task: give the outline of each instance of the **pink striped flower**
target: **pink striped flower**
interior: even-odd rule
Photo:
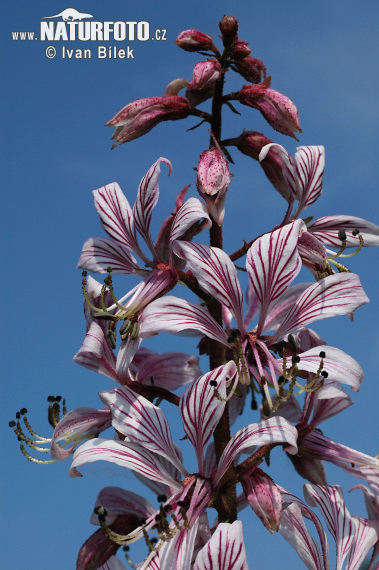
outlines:
[[[277,348],[279,342],[312,322],[334,316],[350,313],[363,304],[368,302],[357,275],[346,273],[329,276],[314,284],[300,284],[290,287],[291,283],[300,271],[301,261],[298,249],[298,240],[305,226],[300,219],[256,240],[247,253],[246,266],[250,281],[248,287],[246,316],[243,316],[243,296],[235,267],[228,255],[221,250],[203,245],[178,241],[174,245],[175,252],[184,259],[203,290],[215,297],[224,306],[224,316],[227,332],[220,327],[203,307],[171,296],[156,300],[146,308],[141,319],[141,335],[147,337],[158,332],[179,333],[184,330],[200,335],[205,335],[220,342],[229,348],[239,343],[244,352],[245,362],[241,362],[241,353],[239,353],[240,365],[248,367],[249,377],[241,377],[242,383],[250,383],[250,374],[261,385],[262,375],[279,392],[277,377],[283,374],[283,363],[272,354],[270,347]],[[316,355],[313,349],[302,353],[297,366],[299,370],[304,369],[316,373],[320,364],[319,349]],[[345,379],[341,373],[335,380],[348,382],[358,389],[363,375],[346,374]],[[259,310],[258,325],[249,332],[247,326]],[[231,338],[233,316],[239,330],[239,338]],[[337,372],[337,366],[330,366],[330,380]],[[266,382],[265,384],[266,397],[271,401]],[[275,331],[268,337],[262,335],[271,330]],[[341,358],[336,348],[331,359],[335,356]]]
[[[183,464],[179,450],[173,441],[168,422],[163,411],[141,396],[137,395],[125,386],[101,393],[100,397],[112,414],[112,426],[123,439],[112,440],[99,438],[87,441],[75,452],[70,471],[71,476],[80,476],[78,469],[84,465],[99,460],[104,460],[131,469],[156,492],[163,493],[168,497],[159,509],[150,514],[145,522],[139,525],[125,537],[125,544],[133,542],[153,529],[157,530],[160,541],[158,551],[150,554],[151,559],[159,558],[159,568],[187,568],[194,555],[199,555],[199,561],[209,556],[209,548],[218,550],[215,541],[207,546],[203,542],[204,550],[194,554],[194,547],[200,521],[209,529],[204,513],[212,502],[214,493],[230,465],[244,452],[252,453],[255,447],[274,443],[285,443],[296,454],[296,429],[284,418],[273,418],[245,426],[232,437],[216,465],[213,445],[207,446],[225,408],[227,387],[233,380],[236,374],[236,364],[232,361],[202,376],[187,388],[181,399],[180,410],[185,434],[195,450],[198,466],[198,473],[189,473]],[[163,510],[166,514],[164,532],[159,522]],[[221,546],[223,555],[229,560],[227,551]],[[217,397],[213,384],[217,384]],[[173,513],[175,518],[171,520],[169,513]],[[243,544],[240,532],[239,545]],[[245,557],[235,559],[244,562]],[[229,564],[221,568],[232,568]],[[225,531],[228,537],[229,527]]]
[[[150,232],[152,212],[158,201],[159,191],[160,162],[166,163],[171,173],[171,164],[166,158],[159,158],[151,167],[141,181],[133,209],[116,182],[94,191],[95,204],[102,225],[109,237],[91,238],[84,243],[78,265],[82,269],[99,273],[106,273],[110,267],[113,273],[125,273],[139,275],[144,278],[141,282],[120,299],[111,298],[110,290],[106,292],[103,300],[106,305],[106,312],[100,305],[101,287],[97,292],[97,319],[91,323],[84,344],[76,356],[76,360],[83,364],[83,357],[88,362],[88,354],[93,353],[99,360],[99,370],[109,375],[109,365],[112,358],[104,344],[104,339],[109,333],[109,321],[99,322],[104,317],[118,321],[131,319],[138,330],[139,312],[153,300],[170,290],[177,281],[174,256],[172,248],[173,242],[184,234],[187,239],[192,239],[191,228],[202,220],[203,227],[209,228],[212,223],[205,205],[195,198],[190,198],[183,204],[185,189],[178,196],[175,211],[175,217],[171,216],[163,222],[154,245]],[[120,379],[126,373],[132,359],[141,341],[138,331],[124,340],[118,353],[116,371]],[[142,238],[146,248],[150,252],[152,259],[147,256],[138,239],[138,233]],[[134,255],[139,256],[147,269],[140,267]]]
[[[338,486],[317,485],[307,484],[304,488],[304,495],[308,504],[319,508],[328,528],[336,544],[336,563],[335,570],[341,570],[345,561],[347,570],[359,570],[370,550],[378,540],[379,527],[375,522],[351,515],[346,507],[342,489]],[[279,532],[297,552],[306,567],[316,570],[329,570],[329,546],[327,536],[318,518],[305,503],[284,489],[281,489],[283,501],[283,509],[279,528]],[[317,542],[309,532],[304,522],[304,518],[313,522],[317,531],[321,546],[321,552]],[[369,566],[370,570],[375,570],[375,552]]]
[[[325,164],[325,150],[323,146],[304,146],[298,147],[294,160],[282,145],[272,143],[267,145],[261,150],[259,158],[262,164],[271,159],[270,155],[274,151],[276,160],[279,155],[281,162],[281,170],[288,189],[287,193],[280,192],[290,204],[285,222],[299,217],[303,211],[315,202],[320,197],[323,187],[323,176]],[[370,246],[379,245],[379,226],[355,216],[345,215],[334,215],[307,222],[307,228],[310,235],[327,247],[341,248],[340,231],[346,232],[345,248],[357,248],[360,244],[360,235],[363,240],[363,246]],[[294,201],[298,201],[297,208],[293,210]],[[358,234],[353,230],[360,230]]]

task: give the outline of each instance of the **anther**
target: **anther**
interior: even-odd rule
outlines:
[[[116,334],[114,330],[110,329],[109,329],[106,334],[107,339],[109,344],[112,349],[115,349],[116,347]]]
[[[21,415],[20,417],[20,413],[18,410],[16,413],[16,419],[20,419]]]
[[[167,500],[167,496],[164,494],[159,494],[157,498],[158,502],[166,502]]]
[[[105,522],[107,514],[107,510],[103,507],[98,507],[94,510],[98,512],[94,513],[97,514],[99,522]]]
[[[319,356],[321,358],[325,359],[326,355],[326,353],[324,351],[320,351]]]
[[[12,428],[16,426],[16,422],[13,420],[9,422],[9,427],[10,427]]]
[[[324,370],[323,371],[322,369],[321,374],[324,378],[327,378],[328,376],[328,372]]]
[[[344,229],[340,229],[338,232],[338,237],[342,242],[346,241],[347,236],[346,235],[346,231]]]
[[[126,546],[123,547],[123,551],[125,552],[129,552],[130,548],[127,544]]]
[[[279,376],[278,379],[278,384],[280,385],[284,384],[286,380],[284,376]]]
[[[49,397],[48,395],[47,401],[49,402],[53,402],[55,401],[55,397],[51,395]]]
[[[211,380],[210,383],[211,386],[216,387],[217,387],[217,381],[215,380]]]
[[[178,506],[181,507],[185,507],[185,503],[186,504],[184,501],[180,500],[178,500],[177,503]]]
[[[297,355],[293,355],[292,358],[292,363],[293,365],[300,362],[300,356]]]
[[[168,513],[169,512],[172,510],[172,506],[168,504],[163,507],[164,512]]]
[[[82,271],[82,277],[87,277],[87,271],[83,270],[85,271]]]
[[[20,411],[21,416],[22,415],[25,415],[27,413],[27,409],[26,408],[22,408]]]
[[[126,335],[128,332],[131,326],[131,321],[130,321],[127,319],[126,318],[121,326],[119,331],[121,336]]]
[[[356,228],[356,229],[353,230],[352,233],[353,236],[357,236],[360,232],[360,230]]]

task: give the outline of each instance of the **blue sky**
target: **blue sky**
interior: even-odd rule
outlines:
[[[105,465],[88,469],[83,480],[67,478],[68,462],[45,467],[31,464],[22,456],[8,424],[20,407],[27,407],[29,420],[38,432],[49,435],[46,397],[50,394],[65,395],[69,409],[80,406],[101,407],[97,392],[113,387],[111,381],[71,362],[84,337],[80,271],[75,269],[84,240],[102,234],[90,191],[117,180],[133,204],[140,179],[159,156],[168,157],[174,167],[170,179],[162,170],[160,203],[154,212],[154,231],[171,210],[177,191],[191,183],[190,195],[196,195],[194,170],[200,153],[208,144],[206,127],[186,132],[195,123],[193,119],[160,125],[145,137],[111,151],[111,130],[103,126],[125,103],[147,96],[162,95],[166,84],[178,77],[191,78],[198,55],[183,52],[172,43],[181,30],[196,28],[218,38],[218,22],[224,14],[235,15],[240,21],[239,38],[249,42],[253,56],[264,60],[274,88],[291,98],[298,107],[303,134],[299,135],[300,144],[322,144],[327,148],[323,196],[306,213],[310,215],[351,214],[379,223],[377,147],[378,143],[378,3],[373,0],[325,0],[315,3],[294,0],[262,2],[193,0],[189,3],[141,1],[137,4],[112,1],[76,2],[75,9],[93,14],[97,21],[149,21],[151,29],[167,29],[167,41],[133,42],[134,59],[97,59],[97,42],[91,43],[91,60],[61,59],[62,42],[56,42],[57,56],[49,60],[44,53],[49,42],[12,40],[12,31],[38,31],[42,17],[60,13],[67,5],[57,2],[19,0],[2,8],[1,30],[2,220],[2,330],[3,368],[1,505],[1,568],[51,570],[73,569],[78,549],[94,529],[88,522],[98,491],[105,485],[118,485],[135,489],[133,476]],[[354,394],[355,406],[329,422],[326,433],[334,439],[372,455],[377,453],[378,429],[377,412],[378,390],[377,357],[379,347],[377,282],[379,251],[368,248],[349,261],[350,270],[358,272],[371,303],[357,311],[354,325],[342,316],[313,327],[332,345],[343,349],[357,359],[367,374],[359,394]],[[235,151],[232,184],[228,196],[224,248],[233,252],[242,242],[274,227],[283,218],[284,202],[266,180],[258,165]],[[279,535],[271,537],[254,516],[243,518],[251,567],[263,570],[280,566],[283,570],[301,566],[298,557]],[[257,113],[244,107],[241,117],[225,113],[223,137],[239,136],[243,129],[257,130],[294,152],[297,142],[273,131]],[[301,496],[302,481],[293,473],[291,465],[277,455],[271,472],[276,482]],[[150,345],[160,351],[176,349],[196,353],[196,343],[165,337]],[[357,492],[347,496],[351,513],[365,516],[361,498]],[[356,483],[336,470],[330,470],[330,483],[343,483],[346,491]],[[116,287],[125,292],[137,282],[131,277],[118,278]],[[238,78],[228,77],[231,91],[239,88]],[[81,48],[80,42],[68,42],[69,47]],[[134,561],[140,560],[137,546]]]

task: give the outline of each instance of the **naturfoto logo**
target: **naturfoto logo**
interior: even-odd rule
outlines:
[[[76,10],[77,9],[71,8],[67,8],[60,13],[56,15],[44,17],[41,19],[50,19],[54,18],[61,17],[63,21],[80,21],[85,18],[93,18],[93,15],[85,13],[81,13]]]
[[[90,45],[85,49],[77,47],[73,48],[65,43],[77,41],[84,42],[128,42],[139,41],[144,42],[149,40],[166,41],[166,29],[151,29],[149,21],[94,21],[92,14],[78,11],[74,8],[69,7],[54,15],[41,17],[39,38],[34,31],[12,31],[12,41],[31,41],[64,42],[60,47],[49,44],[45,49],[45,54],[48,59],[53,59],[60,53],[61,59],[90,59],[96,54],[98,59],[134,59],[134,48],[127,44],[121,45],[97,45],[95,49]]]
[[[40,26],[40,40],[43,41],[108,41],[112,40],[119,41],[146,41],[150,39],[150,27],[149,22],[145,21],[108,21],[104,22],[94,21],[81,21],[92,19],[93,14],[83,13],[73,8],[67,8],[58,14],[41,18],[41,20],[52,20],[50,21],[41,21]],[[155,39],[165,39],[161,36],[157,37],[157,32],[165,32],[165,30],[155,30]],[[61,21],[53,21],[54,18],[61,18]]]

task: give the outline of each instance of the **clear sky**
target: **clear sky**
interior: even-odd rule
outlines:
[[[103,126],[125,103],[148,96],[162,95],[167,84],[178,76],[190,79],[199,55],[186,53],[172,43],[182,29],[196,28],[218,38],[218,22],[226,12],[240,20],[239,38],[249,42],[253,56],[263,60],[272,79],[272,87],[290,97],[298,107],[302,129],[298,144],[322,144],[327,148],[323,196],[306,213],[310,215],[351,214],[379,223],[378,173],[378,4],[376,0],[269,1],[265,2],[192,0],[187,2],[141,0],[137,3],[95,0],[75,2],[75,9],[92,14],[96,21],[149,21],[151,30],[166,29],[166,41],[127,42],[135,59],[98,59],[97,45],[114,46],[119,42],[89,42],[39,41],[40,18],[58,14],[68,6],[55,0],[30,2],[19,0],[1,7],[1,51],[2,269],[2,391],[1,534],[0,567],[9,570],[63,570],[74,568],[77,552],[94,528],[88,523],[98,491],[107,484],[135,489],[133,475],[101,464],[86,470],[84,479],[70,479],[67,474],[69,462],[47,466],[32,465],[20,454],[17,441],[8,425],[18,409],[27,406],[29,419],[39,434],[50,435],[46,414],[48,394],[63,394],[70,409],[81,406],[101,407],[97,392],[113,387],[112,381],[71,362],[83,339],[85,323],[82,313],[81,272],[75,269],[83,243],[88,237],[103,236],[90,191],[117,180],[133,204],[140,179],[159,155],[170,159],[174,168],[170,180],[162,167],[160,205],[154,210],[154,231],[171,210],[178,190],[191,183],[189,195],[196,196],[194,166],[209,140],[205,126],[186,133],[196,122],[192,119],[159,125],[149,135],[111,151],[111,130]],[[349,261],[350,270],[358,272],[371,303],[357,311],[354,325],[343,316],[313,326],[332,346],[337,346],[358,360],[366,373],[360,394],[353,394],[356,404],[326,426],[326,435],[371,455],[378,453],[378,372],[378,250],[368,248]],[[285,204],[261,172],[258,164],[234,151],[233,180],[228,196],[224,246],[227,252],[281,222]],[[243,518],[251,568],[288,570],[302,566],[298,557],[279,535],[270,536],[254,515]],[[293,153],[297,142],[273,131],[257,113],[244,107],[242,117],[226,114],[223,137],[238,136],[244,129],[261,131]],[[270,472],[277,483],[302,497],[302,482],[279,453]],[[360,493],[346,494],[356,481],[332,469],[328,471],[330,483],[343,483],[351,513],[365,516]],[[196,340],[185,343],[167,336],[149,345],[159,351],[182,350],[196,354]],[[91,49],[93,58],[79,60],[62,58],[62,47]],[[38,40],[12,40],[12,31],[34,31]],[[117,279],[118,290],[127,291],[138,281],[130,276]],[[56,58],[49,59],[44,52],[49,45],[57,48]],[[244,83],[232,78],[229,87],[234,90]],[[138,548],[131,552],[135,562],[140,561]],[[202,361],[202,372],[208,371],[206,361]],[[177,425],[177,439],[183,435]]]

